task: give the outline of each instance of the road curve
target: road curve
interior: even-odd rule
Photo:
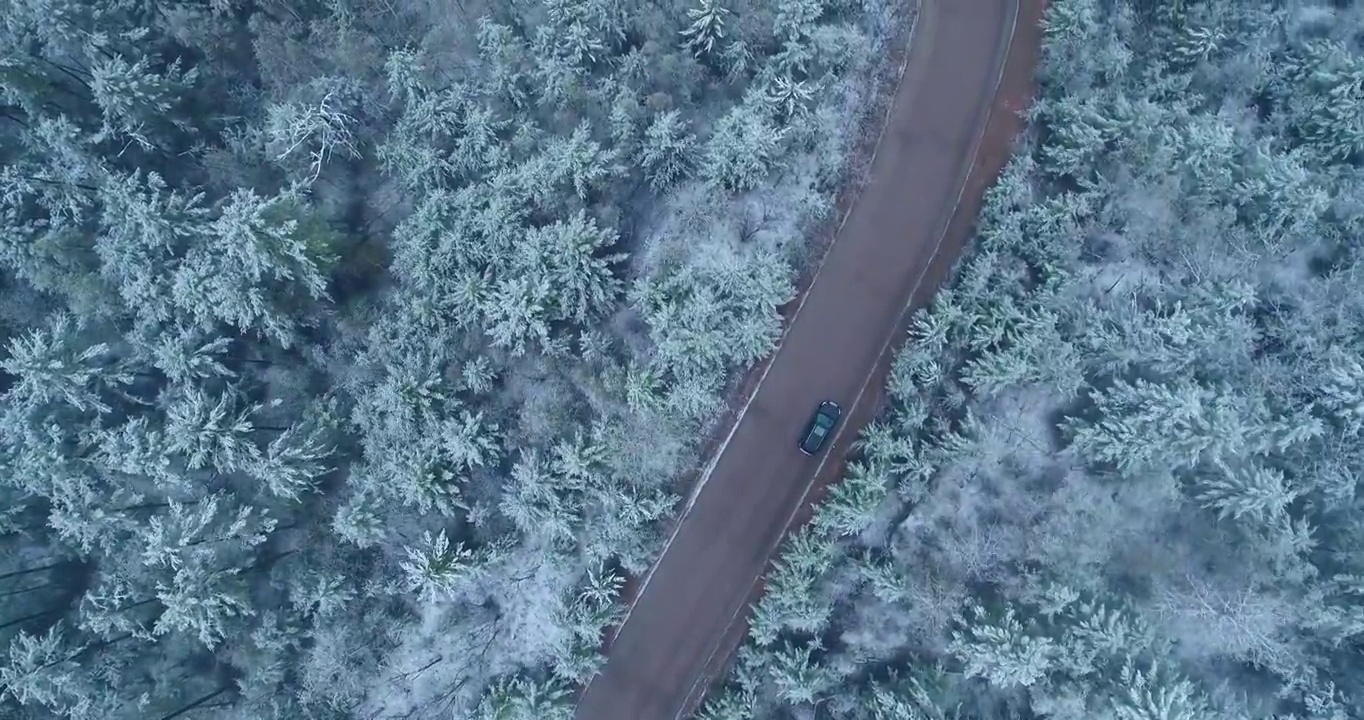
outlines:
[[[787,329],[782,342],[664,550],[646,578],[610,646],[604,667],[580,695],[574,720],[675,720],[694,708],[737,641],[751,595],[770,558],[816,481],[831,475],[873,406],[888,347],[900,334],[911,299],[921,302],[942,277],[961,249],[985,185],[973,171],[983,146],[1008,145],[1013,134],[991,138],[986,130],[1008,58],[1010,75],[1031,74],[1035,51],[1012,56],[1009,49],[1019,28],[1036,21],[1042,0],[922,0],[908,56],[866,183]],[[798,435],[818,402],[828,399],[841,403],[846,419],[825,454],[810,459],[796,449]],[[1036,44],[1036,28],[1026,27],[1027,42]],[[984,147],[1000,159],[999,147]]]

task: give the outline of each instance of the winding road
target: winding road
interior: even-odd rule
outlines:
[[[579,697],[575,720],[675,720],[694,710],[744,635],[747,610],[771,557],[789,528],[808,513],[809,499],[840,472],[841,461],[858,431],[875,412],[890,355],[911,310],[927,302],[965,246],[984,192],[1008,156],[1021,125],[1018,113],[1029,100],[1038,51],[1043,0],[921,0],[905,64],[863,191],[857,198],[788,325],[779,349],[763,369],[756,388],[695,489],[662,555],[644,579],[609,648],[605,666]],[[844,406],[844,420],[824,453],[810,459],[796,449],[797,438],[817,403],[828,398]]]

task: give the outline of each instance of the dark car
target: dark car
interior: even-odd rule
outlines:
[[[841,415],[841,411],[838,405],[831,401],[825,401],[820,404],[802,436],[799,447],[802,452],[808,455],[813,455],[818,452],[836,425]]]

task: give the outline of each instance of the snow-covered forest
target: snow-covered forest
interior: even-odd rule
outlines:
[[[739,372],[770,351],[815,235],[830,223],[835,193],[857,172],[855,149],[888,85],[890,45],[907,30],[907,7],[882,0],[0,0],[0,703],[0,717],[114,720],[457,717],[548,720],[567,716],[572,690],[598,667],[600,633],[617,615],[622,578],[647,568],[705,437]]]
[[[712,696],[705,718],[1172,720],[1236,719],[1335,720],[1364,717],[1364,530],[1359,484],[1364,462],[1364,9],[1354,2],[1238,0],[1050,0],[1041,86],[1025,142],[988,198],[974,246],[949,288],[916,317],[894,366],[881,418],[862,435],[858,453],[809,526],[788,541],[726,685]]]

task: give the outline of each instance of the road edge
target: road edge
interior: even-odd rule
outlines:
[[[996,103],[1008,66],[1008,60],[1017,32],[1022,0],[1009,0],[1011,15],[1004,41],[996,49],[998,65],[990,94],[990,101],[973,138],[968,158],[958,179],[958,191],[950,211],[944,217],[932,251],[910,290],[897,322],[878,352],[878,364],[894,342],[905,330],[905,320],[922,283],[940,250],[970,184],[970,179],[997,108]],[[833,453],[826,452],[810,476],[798,502],[786,521],[782,534],[767,551],[768,563],[752,584],[755,588],[767,573],[767,567],[785,540],[795,519],[804,511],[806,503],[820,476]],[[730,637],[737,622],[750,611],[752,604],[746,603],[731,618],[705,665],[709,667],[726,644],[726,638]],[[678,720],[688,715],[697,703],[691,700],[698,686],[710,686],[720,673],[702,673],[689,691],[683,708],[672,720]],[[878,376],[873,367],[845,413],[850,419],[861,405],[867,390]],[[853,423],[843,423],[829,440],[831,450]],[[941,0],[915,0],[921,13],[924,4]],[[718,453],[711,465],[718,463]]]

